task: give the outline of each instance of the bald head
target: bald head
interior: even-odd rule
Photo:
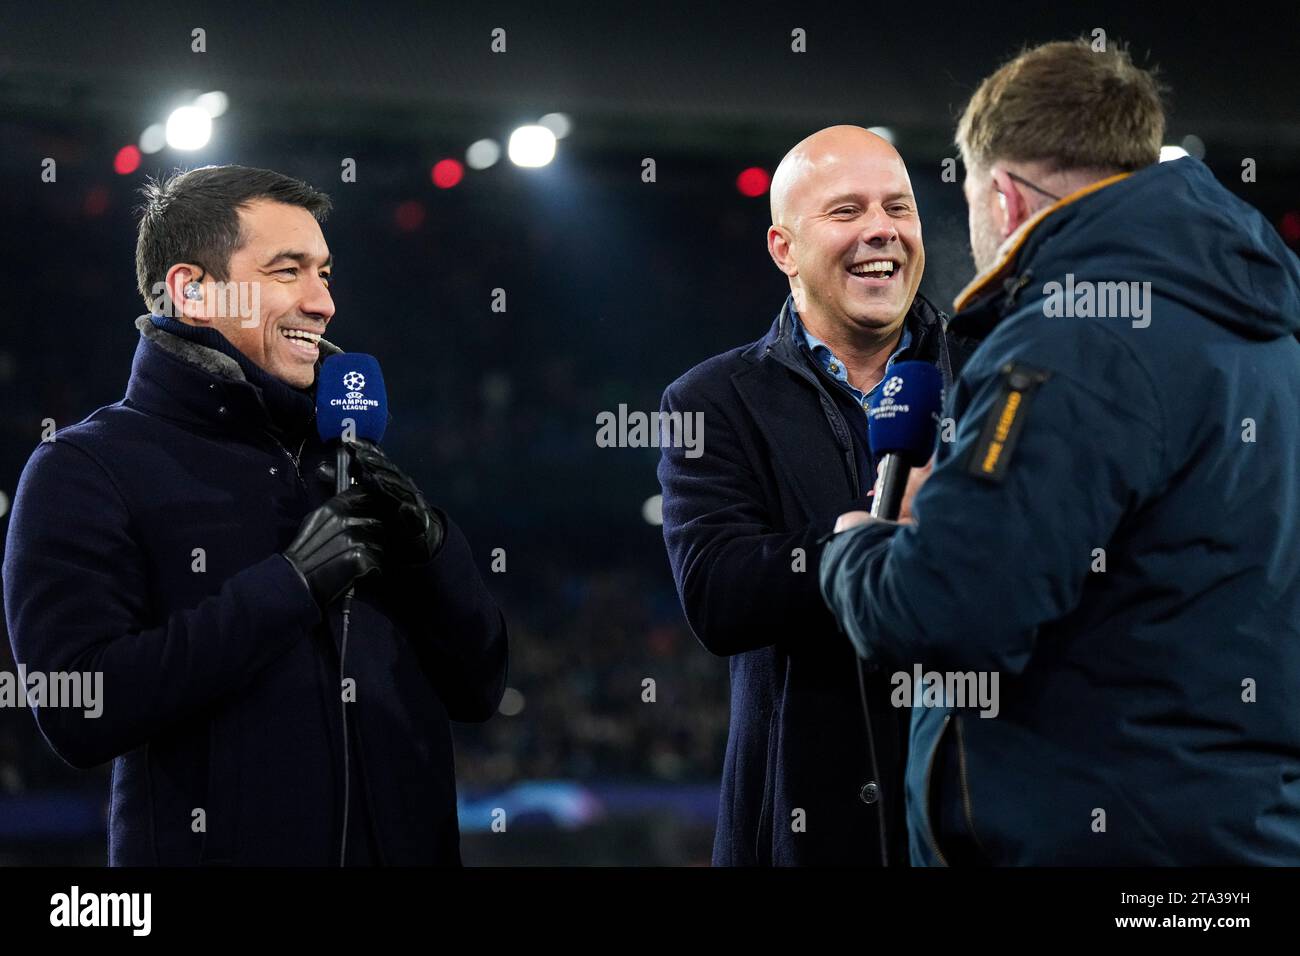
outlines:
[[[796,145],[785,155],[774,174],[770,186],[770,205],[773,224],[795,229],[810,195],[820,181],[842,170],[846,165],[858,163],[867,158],[886,163],[896,163],[906,179],[906,168],[900,155],[888,140],[864,128],[850,125],[837,125],[815,132]]]
[[[768,251],[777,267],[788,276],[796,309],[819,339],[829,335],[878,345],[892,341],[911,306],[924,270],[924,252],[917,204],[903,159],[887,140],[861,127],[843,125],[826,128],[802,140],[783,158],[770,183],[771,224],[767,232]]]

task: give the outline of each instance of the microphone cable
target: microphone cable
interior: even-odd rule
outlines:
[[[347,713],[348,702],[343,690],[350,619],[350,611],[355,588],[353,584],[345,593],[342,608],[342,631],[339,656],[340,694],[344,780],[343,805],[339,866],[345,868],[350,805],[350,743]],[[336,451],[335,465],[336,469],[336,493],[341,493],[351,487],[350,460],[347,448],[340,444]]]
[[[345,695],[340,693],[341,706],[344,779],[343,800],[343,816],[339,867],[345,867],[349,818],[350,788],[350,743],[348,731],[347,702]],[[345,595],[342,610],[342,632],[340,654],[340,690],[345,679],[344,673],[349,629],[350,611],[354,588],[350,587]]]

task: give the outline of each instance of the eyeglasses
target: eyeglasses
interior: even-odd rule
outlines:
[[[1007,176],[1014,181],[1054,200],[1059,201],[1062,197],[1048,191],[1023,178],[1009,171],[1005,171]]]

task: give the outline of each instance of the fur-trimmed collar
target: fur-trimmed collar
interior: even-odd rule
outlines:
[[[136,319],[135,324],[142,337],[183,360],[217,377],[238,382],[248,381],[243,371],[235,360],[219,351],[170,333],[157,327],[147,314]],[[319,342],[322,360],[331,355],[344,351],[322,337]]]

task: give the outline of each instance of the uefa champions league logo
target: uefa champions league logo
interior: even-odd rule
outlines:
[[[365,412],[377,408],[380,403],[377,399],[367,399],[363,390],[366,384],[365,376],[360,371],[352,370],[342,376],[341,381],[346,391],[344,398],[335,398],[330,400],[330,405],[339,408],[345,412]]]
[[[907,414],[910,410],[910,405],[895,404],[895,397],[903,391],[905,383],[903,377],[895,375],[887,379],[881,389],[881,397],[878,403],[868,409],[868,415],[871,420],[893,419],[897,414]]]

